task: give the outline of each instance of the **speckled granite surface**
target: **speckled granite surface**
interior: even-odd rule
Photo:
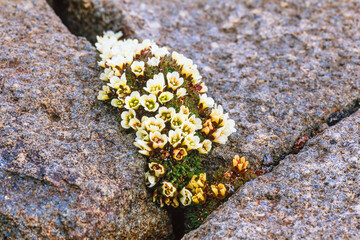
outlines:
[[[82,239],[87,237],[93,239],[123,239],[131,236],[131,239],[167,239],[171,234],[172,228],[166,211],[153,204],[147,194],[143,180],[144,159],[138,154],[132,143],[134,137],[119,131],[120,125],[116,114],[96,100],[97,91],[101,84],[98,78],[100,71],[96,63],[96,51],[86,40],[78,38],[69,33],[45,1],[16,0],[18,1],[0,1],[0,87],[0,239]]]
[[[142,181],[143,160],[132,145],[133,136],[120,131],[115,113],[96,101],[94,97],[101,84],[98,79],[99,70],[96,66],[96,53],[89,43],[70,34],[44,1],[0,1],[0,42],[3,51],[0,55],[0,174],[2,183],[0,190],[0,226],[0,233],[12,236],[69,237],[85,236],[100,237],[169,238],[171,228],[166,213],[149,202]],[[209,170],[226,163],[237,153],[245,155],[253,167],[260,167],[266,153],[277,159],[287,155],[298,136],[312,131],[314,127],[326,128],[325,121],[328,116],[359,98],[360,92],[359,26],[360,6],[358,1],[323,0],[317,1],[212,0],[152,1],[85,0],[79,6],[83,9],[70,18],[84,22],[73,29],[97,32],[108,23],[111,29],[125,29],[126,33],[138,38],[150,38],[193,59],[198,66],[209,88],[209,94],[217,100],[237,123],[238,132],[231,137],[228,145],[215,147],[210,157],[203,162]],[[205,231],[221,224],[221,219],[235,219],[240,215],[230,212],[218,214],[189,236],[217,237],[226,232],[219,229],[219,235],[208,236]],[[298,229],[299,236],[308,230],[296,224],[284,231],[288,219],[280,224],[273,238],[284,238],[293,234],[292,229]],[[292,169],[299,175],[280,174],[282,181],[295,181],[304,171],[301,164],[295,164]],[[351,215],[337,210],[340,203],[324,199],[330,211],[335,208],[335,219]],[[252,188],[268,193],[269,202],[275,202],[279,193],[271,193],[261,185]],[[302,200],[295,201],[285,188],[283,202],[288,198],[302,210]],[[335,233],[345,237],[359,230],[345,228]],[[313,225],[323,220],[324,229],[330,229],[327,223],[331,221],[318,215]],[[256,237],[268,236],[260,228],[251,229]],[[265,176],[270,184],[282,163],[273,173]],[[348,176],[337,172],[334,177],[340,182]],[[257,204],[250,210],[257,219],[267,218],[256,215]],[[325,151],[323,147],[311,146],[312,151]],[[233,239],[241,237],[243,232],[237,229]],[[94,19],[104,21],[97,25],[91,26]],[[335,144],[330,147],[342,151],[342,146]],[[237,227],[228,223],[231,232]],[[80,0],[65,0],[79,4]],[[234,207],[235,199],[227,203]],[[299,185],[295,193],[304,189]],[[315,233],[322,229],[310,228]],[[327,172],[316,174],[328,176]],[[332,171],[329,165],[325,171]],[[246,201],[253,201],[249,195]]]
[[[213,0],[207,1],[197,0],[159,1],[161,0],[128,1],[106,0],[115,6],[109,13],[116,14],[118,8],[125,12],[125,20],[135,33],[135,37],[154,39],[158,44],[165,45],[192,58],[198,66],[209,87],[209,94],[225,107],[230,116],[236,120],[237,133],[232,136],[228,145],[215,148],[210,160],[205,161],[216,169],[218,165],[226,163],[236,153],[241,153],[247,156],[253,166],[259,167],[265,154],[271,153],[274,159],[279,159],[289,152],[296,139],[304,133],[311,133],[313,127],[321,126],[330,113],[342,108],[360,96],[360,61],[359,57],[360,31],[360,3],[356,1],[325,0],[315,1],[280,1],[250,0],[243,1],[229,0]]]
[[[360,111],[354,114],[311,140],[301,153],[287,157],[271,172],[248,183],[207,219],[200,228],[186,235],[183,239],[266,239],[360,239]]]

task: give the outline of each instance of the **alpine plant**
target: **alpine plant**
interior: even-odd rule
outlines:
[[[147,170],[145,174],[145,182],[147,186],[153,192],[153,200],[157,202],[162,206],[171,206],[175,208],[195,204],[203,204],[206,200],[208,194],[219,199],[225,198],[226,194],[229,190],[222,182],[211,186],[207,184],[206,174],[202,172],[199,154],[207,154],[211,149],[213,143],[225,144],[230,134],[235,132],[235,123],[223,110],[222,105],[217,105],[213,99],[206,94],[207,88],[196,66],[192,60],[174,51],[170,53],[167,48],[156,45],[153,41],[147,40],[140,42],[136,40],[119,40],[122,34],[109,31],[101,37],[97,37],[96,47],[100,54],[101,60],[97,63],[104,69],[99,78],[105,82],[96,99],[108,102],[114,107],[119,109],[121,120],[121,126],[125,129],[133,129],[136,133],[134,144],[138,149],[140,154],[147,156]],[[246,168],[247,163],[236,161],[236,169],[241,170]]]

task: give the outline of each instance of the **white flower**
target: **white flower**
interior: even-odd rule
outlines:
[[[143,106],[146,111],[153,112],[157,110],[159,106],[159,103],[157,103],[156,98],[157,97],[153,94],[149,94],[151,95],[143,95],[140,100],[141,105]]]
[[[139,128],[138,127],[136,134],[137,137],[135,138],[141,140],[148,141],[150,140],[148,132],[146,130]]]
[[[99,100],[108,100],[110,99],[108,95],[110,92],[111,94],[111,91],[109,87],[105,85],[104,84],[103,89],[102,91],[99,91],[97,98]]]
[[[163,182],[162,185],[162,194],[166,197],[171,198],[169,197],[174,197],[176,192],[176,188],[172,183],[168,182]]]
[[[113,100],[112,98],[111,105],[118,108],[122,108],[124,103],[124,102],[123,100],[114,98]]]
[[[189,59],[188,59],[182,54],[180,54],[175,51],[173,51],[172,56],[172,60],[173,58],[180,67],[184,65],[184,63],[186,63]],[[190,60],[191,62],[192,65],[192,61]]]
[[[161,93],[158,99],[159,99],[159,103],[160,101],[163,105],[164,104],[172,99],[174,96],[172,93],[168,92],[165,92]]]
[[[216,129],[214,133],[212,133],[212,137],[214,138],[213,142],[219,143],[221,144],[225,144],[228,139],[228,136],[233,133],[236,132],[234,120],[230,119],[226,119],[226,121],[224,117],[224,124],[221,128],[217,129]]]
[[[136,139],[136,141],[134,143],[135,146],[141,149],[139,152],[140,153],[144,155],[149,156],[151,151],[153,150],[149,147],[148,143],[149,144],[148,142],[142,140]]]
[[[140,93],[137,91],[135,91],[131,93],[131,95],[126,97],[125,100],[125,108],[128,109],[133,109],[137,110],[140,105]]]
[[[196,126],[196,129],[202,129],[202,123],[201,119],[195,117],[195,115],[193,115],[187,120]]]
[[[177,97],[179,98],[184,96],[187,95],[187,92],[185,88],[179,88],[176,93]]]
[[[199,87],[200,89],[199,88],[199,93],[202,94],[208,91],[208,89],[204,82],[202,82]]]
[[[172,90],[176,90],[178,88],[183,84],[184,80],[183,78],[180,78],[180,76],[178,72],[174,72],[170,73],[171,72],[167,73],[168,87],[172,89]]]
[[[158,112],[160,112],[154,117],[159,118],[163,119],[166,122],[170,121],[173,116],[176,112],[174,108],[170,107],[171,108],[161,107],[160,107]]]
[[[159,58],[169,54],[169,52],[166,47],[159,48],[156,44],[153,44],[151,50],[153,54],[154,54],[156,58]]]
[[[199,104],[202,109],[204,109],[210,107],[210,108],[213,107],[214,103],[214,101],[211,97],[207,97],[207,95],[205,94],[201,95],[200,96]]]
[[[202,78],[198,70],[196,65],[194,64],[193,63],[190,59],[186,59],[183,64],[182,71],[181,69],[181,74],[185,74],[187,78],[188,77],[191,76],[192,78],[192,82],[194,85],[200,83],[200,82]]]
[[[212,147],[212,143],[209,139],[205,139],[201,144],[202,145],[201,147],[197,149],[200,154],[206,154],[210,151]]]
[[[150,132],[157,132],[155,131],[161,132],[165,127],[165,123],[163,119],[159,118],[149,117],[151,118],[148,118],[144,121],[142,121],[144,125],[145,130],[149,131]]]
[[[229,135],[236,132],[235,125],[235,121],[231,119],[227,119],[227,114],[225,114],[224,117],[223,122],[218,126],[222,126],[226,129],[224,129],[225,135],[226,133],[229,137]],[[225,117],[226,115],[226,119]]]
[[[144,74],[144,69],[145,63],[142,61],[134,61],[131,66],[131,69],[132,71],[137,77],[141,75],[142,77]]]
[[[223,109],[221,105],[215,105],[211,112],[210,117],[211,117],[211,121],[215,122],[217,124],[222,120],[224,116],[223,111]]]
[[[166,135],[161,133],[157,131],[155,132],[150,132],[150,139],[153,144],[153,148],[155,149],[160,148],[162,149],[166,144],[168,140]]]
[[[193,196],[191,192],[187,189],[184,186],[183,188],[180,192],[181,197],[180,198],[180,202],[181,202],[183,206],[187,206],[191,204],[192,200],[192,196]]]
[[[130,118],[129,125],[129,126],[135,130],[136,130],[141,126],[141,122],[136,117],[131,119]]]
[[[111,68],[105,68],[103,73],[100,74],[100,79],[104,81],[108,81],[112,76],[114,76],[115,73],[114,72]]]
[[[136,112],[132,109],[128,110],[130,111],[126,111],[122,112],[121,117],[122,121],[121,122],[121,126],[126,129],[130,128],[130,125],[129,124],[130,120],[136,117]]]
[[[150,164],[149,162],[149,167],[150,171],[149,172],[153,174],[156,177],[162,177],[165,173],[165,167],[161,164],[157,162],[151,162]]]
[[[156,185],[156,177],[150,174],[150,172],[146,172],[145,175],[145,182],[147,186],[147,187],[151,188]]]
[[[172,118],[171,122],[171,126],[173,129],[180,128],[185,121],[186,120],[185,118],[186,116],[180,113],[175,114]]]
[[[147,63],[149,66],[154,67],[158,66],[160,62],[161,61],[157,58],[155,57],[153,57],[149,59]]]
[[[122,86],[125,86],[127,82],[125,73],[120,77],[122,78],[120,78],[116,76],[112,76],[110,79],[110,83],[106,84],[109,86],[115,89],[119,89],[121,85]]]
[[[183,141],[182,145],[184,145],[188,148],[186,150],[188,151],[193,149],[197,149],[201,147],[202,145],[200,143],[200,139],[199,137],[194,135],[195,134],[191,134],[187,136],[186,136]]]
[[[181,129],[184,137],[185,136],[190,135],[190,134],[195,133],[196,129],[195,125],[189,122],[190,121],[185,121],[181,127]]]
[[[179,128],[174,131],[175,130],[170,130],[169,133],[169,142],[174,148],[178,146],[181,142],[183,138],[181,128],[180,130]]]
[[[115,72],[116,67],[120,67],[118,68],[123,69],[123,67],[130,59],[132,62],[132,57],[131,59],[123,57],[124,56],[116,55],[106,62],[108,65],[112,67]]]
[[[146,87],[144,87],[144,90],[148,91],[147,92],[155,94],[157,96],[159,92],[163,90],[165,86],[165,81],[163,73],[160,73],[156,75],[155,74],[153,79],[149,79],[146,84]]]

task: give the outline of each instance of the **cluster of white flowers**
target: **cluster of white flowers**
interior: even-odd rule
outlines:
[[[97,63],[105,69],[99,78],[107,83],[98,94],[98,99],[111,102],[111,105],[121,110],[121,126],[126,129],[133,128],[136,132],[135,144],[141,154],[154,158],[161,156],[163,160],[170,159],[176,162],[183,161],[190,151],[196,150],[201,154],[206,154],[212,149],[212,142],[224,144],[231,133],[235,132],[235,122],[228,118],[228,114],[224,114],[221,105],[215,105],[214,100],[206,95],[207,89],[197,68],[193,61],[176,52],[170,54],[166,47],[161,48],[148,39],[140,43],[138,40],[119,40],[122,34],[109,31],[101,37],[97,37],[96,47],[100,53],[101,60]],[[146,173],[146,180],[149,187],[154,187],[164,175],[152,170]],[[171,183],[163,181],[164,194],[171,195]],[[190,196],[184,189],[182,196]],[[186,197],[184,202],[189,202]],[[149,166],[150,169],[155,166]]]

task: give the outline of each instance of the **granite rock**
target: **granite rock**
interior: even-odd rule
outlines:
[[[143,178],[145,162],[132,144],[134,137],[120,130],[119,117],[117,113],[96,99],[97,92],[102,84],[98,77],[101,71],[97,66],[97,52],[84,38],[79,38],[71,34],[44,0],[18,0],[16,1],[0,1],[0,43],[1,47],[0,60],[0,239],[78,239],[82,238],[99,239],[169,239],[172,234],[172,227],[166,211],[153,204],[146,190]]]
[[[230,138],[229,145],[215,147],[210,158],[206,160],[206,166],[215,169],[220,165],[228,163],[236,152],[247,156],[254,168],[260,167],[265,156],[270,153],[276,163],[290,152],[296,140],[301,136],[326,127],[323,125],[330,114],[339,110],[359,99],[360,91],[360,63],[359,56],[360,26],[356,23],[360,20],[359,1],[324,0],[316,1],[301,1],[289,0],[281,1],[249,0],[245,1],[227,0],[213,0],[131,1],[103,0],[113,7],[107,10],[111,16],[116,16],[120,10],[124,13],[124,23],[135,33],[134,37],[142,39],[148,38],[154,40],[160,45],[167,46],[193,59],[209,87],[209,94],[222,104],[231,117],[236,120],[237,133]]]
[[[245,184],[242,188],[216,211],[211,214],[199,228],[186,235],[183,239],[259,239],[360,239],[360,110],[353,115],[328,129],[320,135],[310,140],[308,145],[297,155],[289,155],[271,172]]]

